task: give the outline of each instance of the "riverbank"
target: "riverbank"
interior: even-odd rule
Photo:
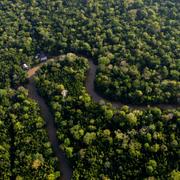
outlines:
[[[62,180],[68,180],[70,179],[72,174],[72,170],[68,162],[64,153],[60,150],[58,142],[56,135],[56,130],[54,122],[54,119],[45,101],[38,93],[38,91],[35,85],[33,78],[37,71],[46,63],[57,60],[63,60],[64,56],[63,54],[62,56],[58,56],[53,58],[51,58],[45,62],[41,63],[38,65],[28,70],[28,76],[29,82],[26,87],[28,89],[29,93],[29,97],[35,100],[38,104],[40,108],[42,117],[43,117],[46,122],[46,125],[50,141],[54,150],[55,155],[58,157],[59,161],[59,167],[62,174]],[[96,77],[97,65],[95,65],[93,60],[90,58],[88,58],[90,67],[87,73],[86,83],[85,84],[87,91],[94,101],[98,103],[101,102],[111,103],[113,108],[119,108],[125,105],[120,102],[117,102],[109,101],[96,92],[94,86],[94,82]],[[179,108],[179,106],[177,105],[170,105],[163,104],[159,105],[155,105],[150,107],[158,107],[162,109],[172,109]],[[149,107],[145,105],[141,106],[135,105],[131,105],[127,105],[132,109],[145,109]]]

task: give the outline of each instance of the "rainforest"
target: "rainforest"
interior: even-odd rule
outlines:
[[[33,179],[46,180],[124,180],[128,179],[159,180],[180,180],[180,61],[180,2],[176,0],[55,0],[0,0],[0,7],[0,180],[28,180]]]

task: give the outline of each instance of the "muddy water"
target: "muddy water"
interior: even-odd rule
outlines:
[[[29,82],[27,86],[26,86],[29,91],[29,97],[33,99],[38,103],[40,107],[41,113],[46,122],[49,138],[50,141],[54,150],[55,155],[58,157],[59,161],[59,167],[62,175],[63,175],[61,179],[64,180],[70,180],[72,174],[72,170],[69,165],[64,153],[60,150],[58,142],[56,135],[56,130],[53,117],[50,111],[43,98],[38,95],[37,91],[33,77],[38,69],[41,68],[44,63],[41,63],[28,71],[28,76]],[[86,83],[86,88],[89,94],[95,102],[99,102],[103,100],[104,102],[111,103],[113,108],[119,108],[126,104],[124,104],[117,102],[109,101],[105,99],[99,94],[95,91],[94,87],[94,83],[96,75],[97,65],[94,64],[92,59],[89,59],[89,62],[90,68],[87,74]],[[179,106],[177,105],[167,105],[161,104],[155,106],[158,107],[162,109],[172,109],[179,108]],[[148,107],[146,106],[136,106],[128,104],[128,106],[132,109],[144,109]],[[50,59],[46,62],[53,61],[58,59],[60,58],[56,57],[54,59]],[[62,57],[61,60],[65,56],[60,56]]]
[[[71,180],[72,170],[66,158],[64,153],[60,150],[58,142],[56,135],[56,129],[54,123],[54,119],[46,103],[42,97],[38,94],[33,77],[36,72],[42,65],[42,64],[39,65],[33,68],[28,71],[29,82],[26,87],[28,89],[29,93],[29,97],[35,100],[38,104],[40,108],[41,114],[44,119],[45,120],[49,138],[49,140],[51,143],[55,154],[58,158],[59,162],[59,168],[61,172],[61,180]]]
[[[103,102],[112,104],[112,107],[115,108],[119,108],[125,105],[127,105],[132,109],[145,109],[149,107],[149,106],[144,105],[140,105],[124,104],[120,103],[122,102],[109,101],[101,96],[101,95],[96,92],[95,89],[94,84],[96,76],[97,66],[98,65],[95,65],[92,59],[89,59],[89,62],[90,68],[87,74],[86,83],[86,88],[89,94],[95,102],[98,102],[103,101]],[[162,104],[158,104],[150,107],[158,107],[162,109],[174,109],[180,107],[177,105],[172,105]]]

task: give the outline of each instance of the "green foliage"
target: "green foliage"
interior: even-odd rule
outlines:
[[[88,66],[86,66],[86,60],[76,56],[73,61],[67,58],[63,61],[57,61],[44,66],[38,73],[37,80],[37,86],[42,94],[45,98],[50,106],[55,118],[57,129],[57,136],[60,142],[61,146],[65,151],[67,156],[71,161],[74,168],[72,179],[139,179],[139,177],[143,179],[165,179],[168,177],[178,177],[179,164],[178,159],[178,146],[180,142],[178,130],[179,116],[179,110],[162,110],[158,108],[148,108],[144,110],[131,110],[127,105],[119,109],[113,109],[109,104],[101,105],[93,102],[87,93],[84,88],[84,83]],[[57,89],[58,86],[64,87],[69,92],[65,100]],[[47,80],[49,83],[48,88],[46,85]],[[73,74],[72,72],[71,67],[73,67]],[[81,71],[81,79],[79,74]],[[84,63],[84,68],[82,67]]]
[[[96,90],[108,98],[128,103],[143,104],[179,103],[180,77],[179,35],[180,29],[179,13],[180,9],[180,3],[176,0],[123,0],[119,1],[115,0],[75,0],[69,1],[55,0],[51,1],[41,0],[24,1],[0,0],[0,15],[1,19],[0,32],[0,88],[15,88],[25,82],[26,74],[22,67],[23,62],[29,65],[36,64],[38,60],[34,59],[37,53],[44,52],[48,55],[55,55],[68,52],[74,52],[87,56],[92,56],[98,67],[95,83]],[[61,144],[74,166],[73,179],[136,179],[140,177],[146,179],[179,179],[178,149],[179,145],[179,110],[171,110],[163,111],[158,108],[135,111],[130,110],[127,106],[113,111],[109,105],[101,106],[92,101],[85,89],[84,84],[88,67],[87,59],[69,53],[64,60],[43,66],[36,79],[40,94],[45,97],[53,112],[58,130],[57,135]],[[55,179],[59,178],[59,172],[55,172],[55,160],[52,154],[52,150],[48,143],[47,135],[44,123],[34,102],[27,98],[27,94],[22,88],[16,92],[9,90],[0,90],[0,179],[9,179],[13,177],[17,179]],[[62,96],[62,90],[67,90],[68,94],[64,99]]]
[[[38,179],[45,179],[47,176],[56,179],[59,177],[58,170],[56,173],[56,169],[57,159],[53,155],[51,146],[48,141],[47,133],[43,126],[45,126],[44,121],[40,116],[39,109],[36,103],[28,98],[28,92],[23,88],[19,88],[16,92],[12,90],[0,90],[0,154],[0,179],[10,179],[10,177],[14,177],[17,179],[32,179],[35,177]]]
[[[151,0],[144,1],[140,0],[136,1],[120,1],[112,0],[107,2],[103,0],[94,1],[86,0],[61,1],[57,0],[50,1],[40,0],[42,1],[35,0],[26,2],[21,0],[15,2],[11,0],[1,0],[0,7],[0,15],[2,23],[0,29],[0,70],[5,69],[5,71],[0,71],[0,87],[7,86],[15,86],[25,81],[25,75],[22,71],[22,64],[26,63],[29,65],[37,63],[35,57],[37,53],[44,52],[49,55],[54,55],[66,52],[74,52],[92,56],[99,66],[98,72],[96,78],[96,89],[101,93],[110,99],[138,104],[178,103],[180,87],[179,81],[180,73],[179,49],[180,37],[179,39],[180,23],[179,19],[180,5],[177,0],[167,0],[163,1]]]

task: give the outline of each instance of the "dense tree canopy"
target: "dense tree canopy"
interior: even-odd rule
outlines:
[[[57,161],[53,154],[50,142],[48,140],[47,131],[46,133],[44,120],[40,117],[39,110],[36,103],[27,97],[27,91],[23,88],[19,88],[16,92],[12,90],[0,90],[0,180],[9,179],[13,177],[18,180],[23,179],[32,179],[36,176],[36,179],[47,179],[51,180],[59,177],[60,173],[56,171]]]
[[[53,62],[42,67],[36,79],[39,90],[42,96],[44,96],[51,108],[57,125],[57,135],[62,148],[66,153],[67,157],[70,158],[74,168],[72,179],[140,179],[146,179],[150,178],[155,179],[169,179],[175,174],[179,177],[179,140],[179,124],[180,110],[162,110],[158,108],[148,108],[144,110],[132,110],[125,106],[119,109],[114,109],[109,105],[100,105],[93,102],[85,90],[83,82],[84,82],[88,68],[87,63],[87,59],[70,54],[68,54],[64,61]],[[67,96],[63,97],[61,93],[64,89],[68,91]]]
[[[133,104],[179,104],[180,100],[180,5],[179,0],[0,0],[0,7],[0,134],[0,179],[57,179],[60,175],[56,167],[56,159],[53,154],[46,132],[44,121],[41,117],[36,103],[28,98],[26,90],[18,87],[27,81],[27,74],[23,68],[24,62],[30,67],[40,62],[36,54],[44,54],[48,56],[55,56],[69,52],[64,61],[52,62],[42,67],[36,78],[37,85],[39,92],[47,101],[55,119],[60,146],[66,153],[67,157],[71,160],[74,170],[72,179],[140,179],[180,179],[179,160],[179,138],[180,113],[179,109],[169,110],[164,110],[157,108],[147,108],[143,110],[134,110],[126,106],[114,110],[111,105],[101,101],[101,105],[94,103],[88,94],[84,85],[88,68],[88,61],[85,57],[91,57],[98,66],[94,83],[97,92],[108,99]],[[77,56],[73,52],[84,57]]]
[[[1,81],[2,85],[14,85],[18,84],[24,80],[24,74],[22,74],[21,69],[17,70],[16,64],[21,65],[24,61],[28,64],[37,63],[34,59],[37,52],[45,52],[52,55],[73,51],[92,56],[99,65],[96,81],[96,89],[104,95],[111,99],[134,103],[144,104],[159,103],[177,103],[179,99],[180,83],[179,85],[180,71],[180,65],[179,46],[180,40],[179,36],[180,26],[180,3],[176,0],[140,0],[136,1],[132,0],[113,0],[109,1],[99,0],[69,0],[71,1],[59,0],[47,1],[43,0],[23,1],[24,0],[12,1],[1,0],[0,5],[0,14],[2,22],[0,29],[0,62],[4,61],[12,68],[7,68],[7,75],[14,69],[13,77],[7,77],[6,81]],[[2,77],[7,76],[1,71]],[[3,63],[0,68],[3,69]]]

